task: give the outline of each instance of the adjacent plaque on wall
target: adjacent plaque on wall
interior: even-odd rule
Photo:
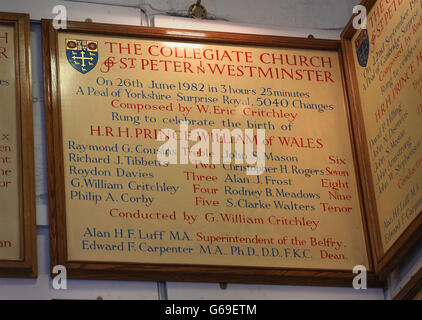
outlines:
[[[30,87],[29,58],[29,15],[19,14],[0,13],[0,94],[1,98],[0,107],[0,201],[1,205],[0,214],[0,276],[11,277],[16,277],[26,276],[33,277],[37,275],[35,209],[35,191],[34,180],[32,114],[32,105]]]
[[[51,265],[66,265],[69,277],[88,278],[222,282],[313,284],[351,286],[354,266],[361,265],[372,271],[363,210],[345,90],[340,42],[96,24],[69,22],[66,30],[55,30],[50,21],[43,21],[50,204]],[[220,146],[228,140],[229,150]],[[376,283],[375,277],[370,273],[370,282]]]
[[[422,3],[418,1],[380,1],[363,1],[368,10],[367,29],[354,30],[351,21],[343,34],[343,40],[348,78],[349,89],[358,140],[362,142],[360,157],[365,191],[371,238],[373,239],[374,256],[376,271],[383,276],[395,266],[422,235],[422,50]]]

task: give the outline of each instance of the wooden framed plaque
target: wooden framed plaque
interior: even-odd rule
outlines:
[[[34,162],[32,115],[32,106],[30,86],[29,47],[29,16],[25,14],[0,13],[0,91],[1,95],[0,110],[1,114],[0,121],[0,201],[1,205],[0,214],[0,277],[35,277],[37,273],[36,240]]]
[[[55,30],[50,21],[44,20],[43,33],[48,150],[51,254],[51,266],[66,265],[69,277],[78,278],[293,284],[340,286],[352,286],[353,268],[360,264],[367,267],[370,285],[380,285],[372,271],[371,252],[366,235],[366,220],[361,199],[360,183],[350,122],[340,41],[318,40],[69,22],[66,30]],[[231,134],[228,139],[233,148],[225,151],[220,148],[216,131],[227,129]],[[228,163],[213,161],[224,156],[224,151],[229,157]],[[177,144],[176,148],[162,149],[171,140]],[[159,161],[160,154],[177,163]],[[250,144],[257,151],[243,154]],[[266,130],[262,137],[257,130]]]
[[[367,29],[355,30],[351,21],[342,35],[347,80],[357,141],[360,146],[358,156],[361,165],[364,194],[366,199],[370,237],[373,243],[375,271],[383,277],[397,265],[422,235],[422,112],[422,4],[418,1],[384,1],[363,1],[362,5],[368,9]]]

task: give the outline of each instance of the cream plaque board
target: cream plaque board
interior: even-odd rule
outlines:
[[[16,75],[14,30],[14,26],[4,25],[0,24],[0,86],[1,106],[0,111],[2,116],[0,118],[0,202],[2,206],[0,213],[0,260],[17,260],[21,259],[20,250],[20,213],[19,192],[20,184],[19,180],[18,153],[18,133],[16,90]]]
[[[370,160],[383,250],[387,251],[420,214],[422,210],[422,76],[422,3],[418,1],[377,1],[369,12],[367,30],[357,32],[352,40],[358,83]]]

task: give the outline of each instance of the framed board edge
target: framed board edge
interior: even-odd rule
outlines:
[[[42,27],[46,122],[47,138],[47,148],[50,236],[50,259],[52,276],[54,265],[64,265],[67,269],[69,278],[82,279],[174,281],[224,282],[239,283],[305,285],[328,286],[351,286],[354,275],[352,271],[301,269],[289,269],[254,267],[240,267],[167,264],[153,264],[90,262],[71,262],[67,260],[65,219],[65,214],[57,214],[64,211],[63,184],[64,179],[63,164],[62,135],[60,111],[59,82],[57,59],[58,52],[57,41],[59,31],[53,28],[51,20],[43,19]],[[336,51],[341,55],[341,41],[333,40],[294,38],[200,31],[89,23],[81,22],[67,22],[67,29],[62,32],[97,33],[104,35],[139,36],[147,38],[189,41],[202,41],[210,43],[236,44],[260,46],[327,50]],[[382,287],[383,284],[371,270],[368,274],[368,284],[373,287]],[[344,67],[340,58],[339,61],[343,78],[342,84],[346,93],[344,82]],[[352,148],[354,148],[353,140],[349,124],[349,134]],[[371,253],[368,249],[368,261],[372,267]],[[364,227],[366,219],[362,217]]]
[[[33,117],[32,102],[30,64],[30,19],[28,14],[0,12],[0,21],[12,24],[15,28],[15,48],[16,52],[15,56],[17,69],[17,112],[21,115],[17,119],[18,123],[17,126],[20,130],[19,145],[20,159],[19,168],[20,192],[19,197],[20,204],[21,256],[22,260],[0,260],[0,277],[21,277],[36,278],[38,274],[37,257],[36,209],[35,204],[35,178],[34,155]]]
[[[390,271],[391,272],[422,237],[422,211],[418,214],[416,219],[412,222],[389,249],[385,253],[382,247],[380,230],[373,182],[369,158],[368,148],[363,120],[362,108],[360,100],[360,96],[355,72],[351,40],[357,31],[353,27],[353,20],[355,16],[352,16],[341,35],[341,40],[343,52],[344,65],[346,69],[346,80],[349,99],[355,126],[355,135],[359,150],[363,150],[363,152],[358,154],[358,162],[362,169],[361,171],[363,184],[364,203],[366,207],[371,243],[373,250],[372,254],[374,259],[375,272],[380,278],[385,279]],[[366,7],[368,14],[378,0],[362,0],[361,5]]]
[[[394,300],[410,300],[414,299],[419,292],[421,292],[422,288],[422,268],[420,268],[405,286],[398,292],[396,296],[393,297]]]

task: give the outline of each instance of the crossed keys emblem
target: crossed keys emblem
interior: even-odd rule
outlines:
[[[97,64],[98,60],[98,45],[97,41],[79,40],[66,40],[66,53],[68,61],[72,66],[75,69],[83,74],[85,74],[92,70]]]

